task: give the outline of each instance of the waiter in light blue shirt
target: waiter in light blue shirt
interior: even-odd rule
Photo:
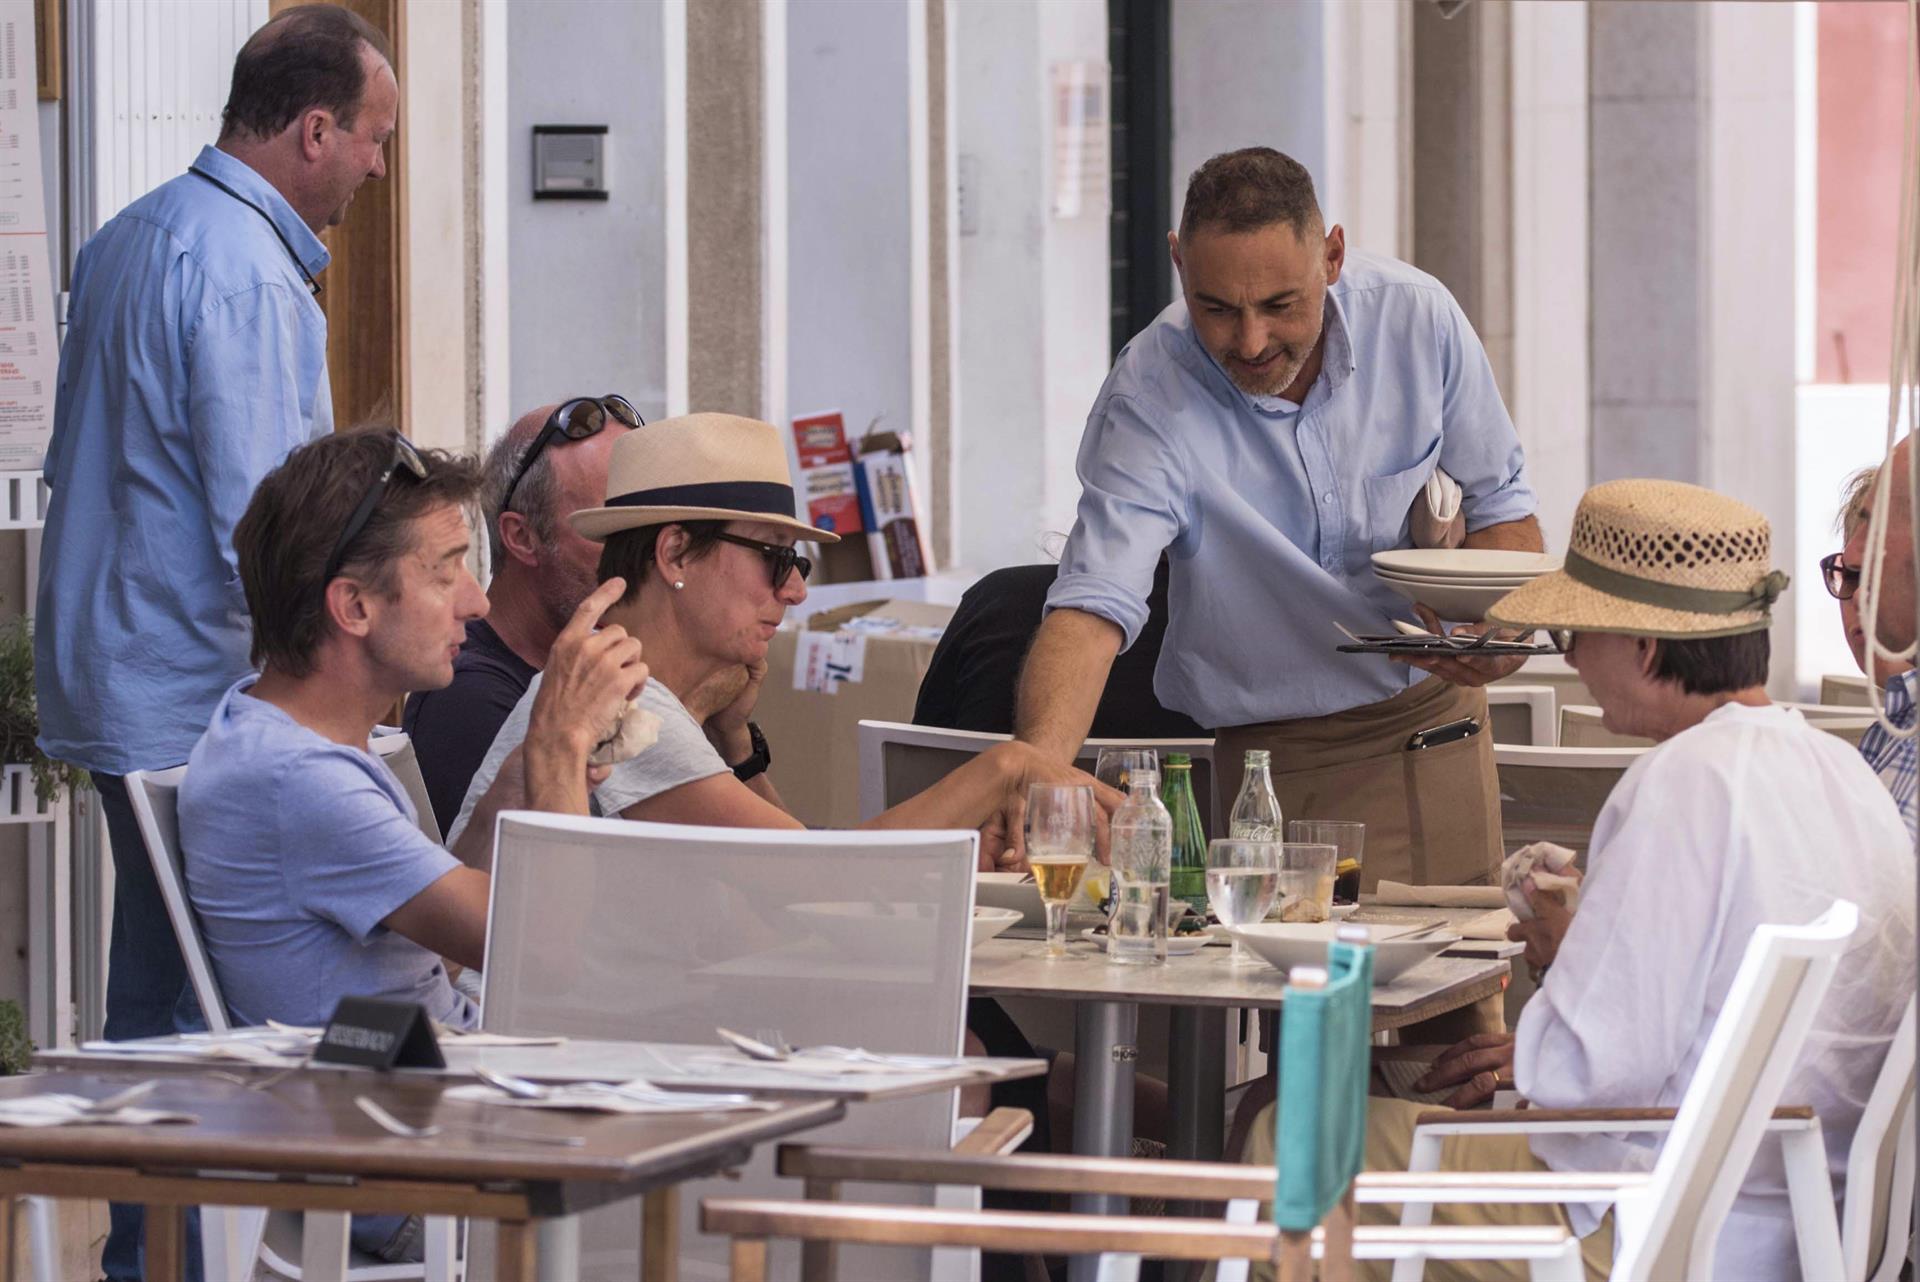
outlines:
[[[1234,800],[1247,748],[1271,751],[1276,789],[1286,817],[1357,820],[1367,823],[1363,885],[1387,878],[1425,883],[1486,882],[1501,858],[1499,812],[1483,684],[1518,667],[1518,661],[1421,660],[1424,671],[1382,658],[1340,654],[1341,628],[1378,635],[1412,612],[1371,573],[1371,553],[1409,546],[1411,509],[1438,468],[1461,485],[1468,548],[1543,549],[1522,451],[1478,338],[1448,291],[1433,278],[1394,260],[1347,252],[1341,227],[1325,229],[1307,170],[1278,151],[1255,148],[1214,157],[1191,176],[1179,231],[1168,237],[1184,293],[1122,351],[1092,410],[1078,459],[1083,499],[1019,687],[1018,735],[1066,759],[1080,746],[1113,658],[1139,635],[1157,562],[1170,558],[1170,621],[1154,681],[1159,701],[1214,729],[1221,812]]]
[[[220,137],[181,175],[131,204],[88,241],[77,257],[45,475],[51,498],[42,547],[35,647],[42,750],[93,772],[109,825],[116,871],[105,1033],[115,1040],[169,1033],[186,974],[127,802],[124,774],[184,763],[226,689],[249,670],[250,630],[231,535],[259,480],[297,446],[334,426],[326,363],[327,328],[316,279],[329,261],[318,232],[339,222],[360,183],[385,175],[383,151],[397,121],[398,90],[383,37],[346,8],[316,3],[285,10],[253,34],[238,55]],[[137,1278],[137,1218],[117,1207],[104,1263],[111,1278]]]

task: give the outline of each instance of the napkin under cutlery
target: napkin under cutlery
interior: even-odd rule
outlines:
[[[1382,906],[1418,906],[1452,908],[1479,908],[1488,909],[1505,907],[1508,901],[1500,886],[1415,885],[1384,879],[1375,886],[1373,903]]]
[[[572,1083],[549,1086],[538,1099],[519,1096],[493,1086],[474,1084],[455,1086],[441,1093],[444,1099],[512,1107],[637,1115],[667,1113],[730,1111],[777,1108],[777,1103],[728,1094],[720,1095],[692,1092],[664,1091],[643,1080],[621,1083]]]
[[[43,1128],[70,1125],[119,1125],[132,1126],[168,1123],[192,1123],[198,1120],[193,1114],[130,1106],[109,1110],[96,1109],[88,1097],[58,1093],[47,1093],[0,1101],[0,1126],[24,1128]]]

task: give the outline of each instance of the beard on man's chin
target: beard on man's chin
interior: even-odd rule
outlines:
[[[1270,373],[1255,375],[1242,364],[1236,361],[1226,363],[1230,378],[1239,389],[1250,396],[1269,397],[1279,396],[1287,390],[1299,376],[1308,360],[1306,354],[1295,357],[1291,351],[1283,351]]]

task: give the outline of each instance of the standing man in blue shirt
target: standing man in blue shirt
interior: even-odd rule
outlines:
[[[44,752],[92,771],[108,821],[116,872],[105,1034],[115,1040],[169,1033],[185,971],[127,802],[122,775],[184,763],[225,691],[248,670],[250,629],[231,536],[257,483],[295,447],[333,429],[325,317],[316,299],[328,254],[317,233],[340,221],[361,182],[385,175],[384,147],[397,122],[398,88],[382,36],[348,9],[315,3],[283,11],[251,36],[237,57],[218,144],[202,150],[188,171],[128,206],[85,245],[77,258],[45,477],[52,491],[42,550],[36,634],[37,691]],[[114,1279],[137,1277],[137,1213],[117,1212],[105,1264]]]
[[[1018,736],[1066,760],[1080,747],[1114,657],[1139,635],[1158,558],[1171,558],[1170,620],[1154,682],[1159,702],[1215,730],[1219,795],[1231,803],[1249,747],[1273,752],[1275,786],[1287,817],[1360,820],[1367,824],[1365,885],[1384,877],[1426,883],[1485,882],[1501,858],[1499,812],[1483,684],[1518,667],[1517,661],[1422,661],[1423,673],[1381,658],[1339,654],[1340,624],[1357,633],[1386,633],[1410,608],[1372,575],[1371,553],[1409,545],[1409,509],[1438,467],[1462,486],[1467,547],[1540,550],[1543,546],[1521,448],[1477,335],[1442,284],[1405,264],[1346,250],[1341,227],[1325,228],[1308,171],[1276,150],[1254,148],[1213,157],[1191,176],[1179,229],[1168,240],[1184,293],[1122,351],[1092,410],[1078,458],[1084,496],[1019,688]],[[1410,749],[1414,734],[1471,717],[1478,731],[1438,747]]]

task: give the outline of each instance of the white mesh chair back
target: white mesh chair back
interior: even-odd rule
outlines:
[[[1899,1277],[1913,1225],[1913,1200],[1916,1144],[1913,1111],[1916,1083],[1916,1001],[1910,997],[1901,1026],[1891,1041],[1886,1059],[1858,1123],[1849,1152],[1841,1230],[1847,1278],[1855,1282],[1891,1282]]]
[[[963,1041],[977,833],[740,830],[507,812],[498,819],[482,1018],[488,1031],[715,1045],[717,1025],[744,1031],[775,1030],[795,1045],[839,1044],[893,1052],[959,1054]],[[947,1094],[851,1106],[847,1120],[807,1137],[830,1143],[945,1149],[953,1142],[956,1099]],[[699,1234],[695,1214],[703,1196],[790,1196],[793,1190],[772,1176],[770,1152],[762,1152],[739,1180],[695,1182],[682,1198],[682,1278],[725,1278],[726,1241]],[[639,1207],[631,1201],[583,1217],[582,1278],[632,1278],[638,1273]],[[928,1276],[925,1253],[849,1251],[842,1255],[840,1277],[912,1280]],[[775,1276],[791,1276],[799,1255],[794,1248]],[[925,1198],[924,1191],[903,1188],[900,1198]]]
[[[1521,745],[1553,746],[1557,738],[1556,695],[1554,688],[1546,685],[1527,685],[1496,682],[1484,688],[1489,704],[1490,728],[1494,742]]]
[[[1613,788],[1645,749],[1611,747],[1585,748],[1496,745],[1494,751],[1501,803],[1504,846],[1508,851],[1535,841],[1551,841],[1577,851],[1583,864],[1595,822]]]
[[[864,720],[859,723],[860,813],[864,821],[920,793],[989,747],[1011,740],[1009,735],[916,726],[903,723]],[[1216,797],[1213,739],[1087,739],[1076,756],[1076,765],[1092,774],[1100,751],[1107,748],[1144,748],[1157,750],[1163,762],[1168,753],[1188,753],[1193,761],[1192,783],[1210,835],[1222,832],[1218,819],[1230,809],[1233,799]]]
[[[1611,1276],[1614,1282],[1655,1282],[1663,1279],[1712,1277],[1715,1244],[1804,1044],[1812,1022],[1860,917],[1857,906],[1842,899],[1807,927],[1761,926],[1754,933],[1655,1165],[1649,1187],[1633,1209],[1639,1231],[1621,1235]]]
[[[437,846],[444,843],[420,766],[416,750],[406,732],[384,726],[378,727],[368,743],[372,752],[383,760],[399,781],[415,808],[418,826]]]
[[[1819,692],[1820,705],[1842,705],[1858,707],[1869,707],[1871,698],[1868,680],[1865,676],[1854,674],[1830,674],[1822,677]]]
[[[223,1032],[230,1028],[230,1019],[204,944],[197,917],[186,894],[178,824],[178,791],[188,769],[185,765],[161,771],[132,771],[124,778],[128,797],[201,1011],[210,1031]]]

